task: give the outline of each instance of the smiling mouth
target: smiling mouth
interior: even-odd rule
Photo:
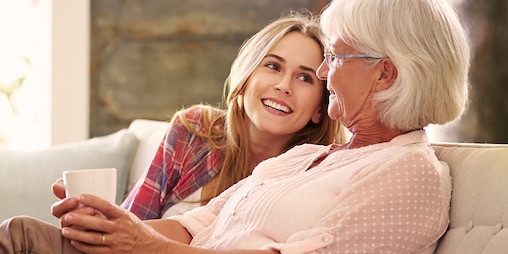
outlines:
[[[285,113],[292,113],[292,110],[288,107],[286,106],[275,102],[267,99],[263,100],[262,99],[262,103],[266,106],[278,111]]]

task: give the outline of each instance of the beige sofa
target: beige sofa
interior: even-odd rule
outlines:
[[[508,145],[443,143],[433,145],[438,157],[442,160],[447,162],[451,170],[452,182],[453,186],[450,216],[450,225],[446,233],[439,243],[436,253],[443,254],[495,254],[508,253],[508,228],[503,228],[508,226]]]
[[[0,196],[5,197],[0,210],[0,220],[19,214],[26,214],[58,224],[57,220],[52,217],[49,210],[50,205],[57,200],[52,196],[49,185],[60,176],[62,170],[92,167],[118,167],[119,173],[118,203],[143,175],[168,127],[169,122],[138,119],[132,122],[129,128],[110,135],[72,144],[54,147],[46,150],[25,152],[0,150]],[[438,157],[450,165],[453,184],[453,188],[450,217],[450,227],[439,243],[435,253],[441,254],[487,254],[508,253],[508,230],[504,228],[508,223],[508,145],[441,143],[433,145]]]

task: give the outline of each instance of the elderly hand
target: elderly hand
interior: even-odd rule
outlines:
[[[54,203],[51,208],[52,213],[56,218],[60,218],[60,223],[62,227],[68,227],[73,226],[64,222],[61,218],[64,214],[72,211],[75,212],[89,215],[93,215],[98,216],[98,213],[92,208],[84,206],[79,206],[79,202],[78,202],[77,198],[71,198],[73,197],[68,198],[66,197],[65,188],[63,184],[63,179],[61,178],[56,181],[56,182],[52,184],[52,190],[55,196],[60,200]]]
[[[106,218],[88,215],[73,211],[66,214],[61,218],[62,224],[67,225],[74,225],[71,227],[62,227],[62,235],[71,240],[72,245],[77,249],[83,252],[88,253],[154,253],[160,250],[161,244],[168,243],[168,239],[157,232],[151,227],[143,223],[134,215],[114,204],[93,195],[81,195],[78,202],[86,206],[101,212]]]
[[[66,197],[65,190],[65,186],[63,185],[63,181],[60,177],[56,182],[52,184],[52,190],[54,194],[59,200],[60,201],[58,201],[52,205],[51,209],[53,216],[59,218],[66,213],[78,208],[79,204],[77,200],[78,199],[72,198],[67,199]]]

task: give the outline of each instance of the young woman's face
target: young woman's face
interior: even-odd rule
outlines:
[[[315,72],[322,61],[322,50],[316,41],[298,32],[292,32],[285,35],[268,53],[256,68],[248,80],[243,94],[245,111],[251,126],[264,133],[279,135],[291,135],[302,129],[309,121],[319,123],[322,113],[320,107],[324,85],[323,81],[318,79]]]

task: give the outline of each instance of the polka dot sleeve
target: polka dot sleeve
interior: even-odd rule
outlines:
[[[306,250],[298,253],[414,253],[426,249],[438,240],[445,230],[448,224],[448,215],[451,186],[448,167],[431,156],[422,152],[412,152],[403,154],[397,158],[389,160],[377,169],[370,172],[366,175],[356,175],[351,184],[330,203],[330,207],[324,210],[322,219],[317,223],[316,227],[307,231],[295,233],[288,243],[273,247],[286,254],[295,244]]]

